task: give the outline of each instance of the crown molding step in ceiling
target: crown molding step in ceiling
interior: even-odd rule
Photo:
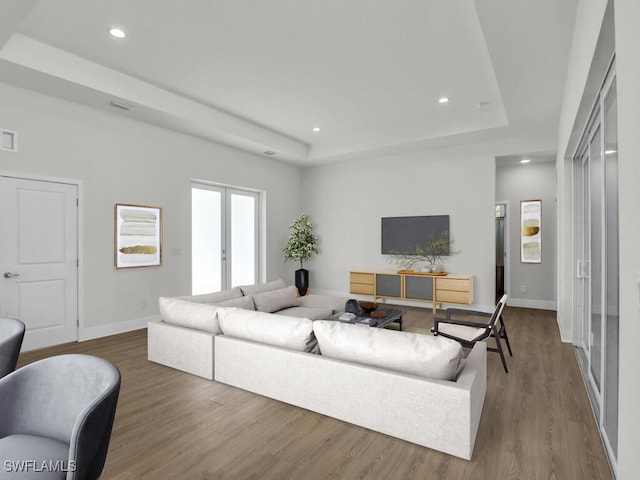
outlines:
[[[553,132],[557,125],[577,0],[541,0],[512,6],[507,0],[451,0],[447,2],[408,0],[372,5],[368,0],[320,4],[308,0],[258,3],[247,0],[195,2],[187,6],[171,0],[154,0],[152,13],[144,2],[81,0],[5,0],[0,21],[0,80],[103,110],[290,163],[305,165],[418,149],[492,141],[498,131],[503,138],[525,135],[528,129]],[[536,150],[546,150],[554,138],[545,138]],[[109,32],[114,26],[126,33],[115,39]]]

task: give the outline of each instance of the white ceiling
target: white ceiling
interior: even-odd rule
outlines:
[[[531,135],[545,149],[555,140],[577,0],[247,0],[4,0],[0,26],[0,80],[261,154],[265,151],[276,152],[275,158],[304,166],[398,150],[413,145],[425,147]],[[121,26],[129,35],[120,41],[107,35],[109,26]],[[136,106],[126,113],[108,105],[113,98]],[[437,103],[442,95],[452,99],[448,104]]]

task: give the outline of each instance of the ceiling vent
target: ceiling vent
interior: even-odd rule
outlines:
[[[126,111],[129,111],[134,109],[137,107],[133,104],[131,104],[116,100],[111,100],[109,103],[110,106]]]
[[[268,150],[263,152],[265,155],[272,156],[276,155],[276,152]]]

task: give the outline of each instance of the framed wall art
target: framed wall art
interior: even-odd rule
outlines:
[[[521,263],[541,263],[541,218],[542,200],[527,200],[521,202]]]
[[[157,207],[121,204],[115,204],[114,238],[115,250],[114,255],[115,269],[157,266],[162,265],[162,209]]]

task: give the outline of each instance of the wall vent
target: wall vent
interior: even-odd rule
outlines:
[[[0,129],[0,150],[13,152],[17,152],[17,132],[4,129]]]
[[[133,104],[131,104],[116,100],[111,100],[109,103],[110,106],[126,111],[129,111],[134,109],[137,107]]]

